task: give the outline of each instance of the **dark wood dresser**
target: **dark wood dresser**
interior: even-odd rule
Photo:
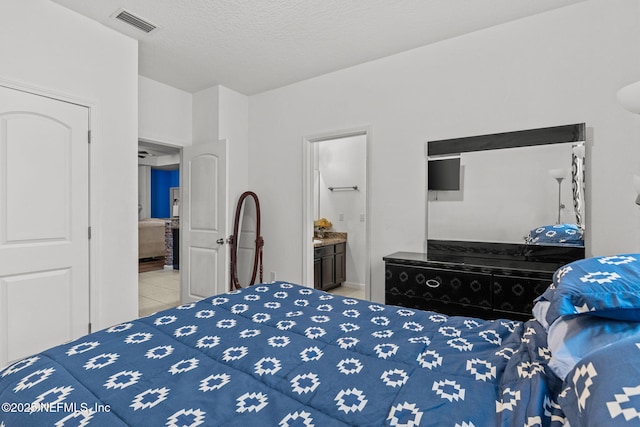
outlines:
[[[584,247],[561,247],[471,242],[429,241],[427,253],[397,252],[384,257],[385,265],[385,303],[418,309],[435,311],[449,315],[461,315],[488,319],[503,318],[526,320],[532,317],[533,300],[544,292],[552,282],[554,272],[564,264],[584,257]]]

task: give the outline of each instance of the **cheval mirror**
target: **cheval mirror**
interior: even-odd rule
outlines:
[[[235,214],[233,233],[228,240],[231,246],[230,252],[231,291],[254,285],[259,273],[259,282],[263,281],[262,253],[264,241],[260,233],[260,206],[258,197],[254,192],[248,191],[242,194],[238,201]]]

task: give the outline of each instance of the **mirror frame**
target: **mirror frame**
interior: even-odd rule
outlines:
[[[532,146],[571,142],[580,142],[585,141],[586,136],[585,123],[574,124],[508,132],[441,140],[428,141],[428,155],[436,155],[457,154],[466,152]]]
[[[427,156],[439,156],[490,150],[565,143],[576,143],[581,142],[586,143],[586,123],[573,124],[490,134],[449,139],[427,141]],[[581,175],[581,188],[573,188],[575,200],[576,192],[583,198],[580,202],[584,210],[584,164],[577,165],[573,164],[573,168],[580,166],[575,172]],[[429,230],[426,226],[427,243],[429,240]],[[584,223],[584,211],[582,211],[580,220]]]
[[[250,191],[245,191],[240,197],[237,203],[235,215],[233,233],[229,238],[229,242],[231,246],[230,253],[230,291],[237,290],[244,288],[238,281],[237,262],[238,238],[240,230],[240,225],[242,218],[240,217],[245,199],[249,198],[253,198],[256,208],[256,236],[253,267],[250,282],[247,287],[255,284],[256,277],[259,271],[259,281],[263,281],[262,251],[263,249],[264,241],[260,233],[261,216],[259,200],[256,194]]]

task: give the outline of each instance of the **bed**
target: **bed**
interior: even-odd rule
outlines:
[[[610,291],[616,303],[597,301],[603,284],[593,285],[595,296],[575,292],[573,280],[597,265],[573,263],[557,272],[552,285],[537,301],[533,320],[522,322],[507,319],[483,320],[383,305],[335,295],[285,282],[262,284],[205,299],[102,330],[14,363],[0,372],[0,426],[44,425],[105,426],[142,425],[173,426],[342,426],[492,426],[633,425],[639,421],[637,397],[640,393],[640,369],[634,361],[640,353],[640,327],[628,332],[624,326],[617,328],[624,339],[603,340],[602,331],[609,323],[635,325],[640,300],[632,280],[639,272],[640,258],[621,254],[599,269],[613,268],[622,279]],[[592,319],[601,325],[579,339],[584,345],[576,351],[568,337],[577,330],[590,330],[570,322],[576,319]],[[617,374],[625,383],[608,381],[612,357],[618,354],[630,355],[625,372]],[[549,366],[563,366],[564,381]],[[569,324],[558,328],[559,321]],[[626,274],[620,268],[632,268]]]

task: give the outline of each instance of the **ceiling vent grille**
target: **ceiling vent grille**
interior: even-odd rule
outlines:
[[[146,33],[149,33],[159,27],[142,18],[124,9],[121,9],[114,14],[115,18],[132,26]]]

